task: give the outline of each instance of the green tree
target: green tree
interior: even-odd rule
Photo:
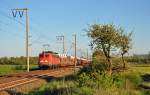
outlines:
[[[92,55],[92,62],[95,63],[102,63],[100,64],[105,63],[106,63],[105,57],[103,53],[103,51],[97,50],[95,50]]]
[[[103,52],[99,50],[95,50],[92,55],[93,58],[98,56],[99,57],[103,57],[104,56]]]
[[[130,48],[131,50],[132,45],[131,44],[132,38],[131,40],[132,33],[126,33],[125,34],[124,29],[120,28],[120,32],[121,31],[118,37],[118,39],[119,39],[117,44],[120,49],[121,53],[121,56],[123,64],[123,68],[126,68],[126,63],[124,59],[124,55],[129,51]]]
[[[118,32],[119,30],[112,24],[93,24],[92,26],[91,24],[87,30],[86,29],[88,37],[92,38],[91,39],[91,47],[95,49],[103,51],[103,55],[104,54],[107,61],[109,65],[109,72],[111,75],[112,71],[112,67],[111,54],[111,50],[118,47],[115,46],[117,46],[116,43],[117,45],[116,41],[118,41],[118,37],[119,33]]]

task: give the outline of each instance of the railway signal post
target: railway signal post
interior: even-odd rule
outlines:
[[[30,69],[29,62],[29,25],[28,12],[28,8],[15,8],[17,9],[13,9],[12,12],[12,13],[15,18],[18,12],[19,14],[19,16],[22,17],[25,10],[26,18],[26,60],[27,68],[27,72],[29,72],[29,67]],[[15,11],[15,12],[14,13],[14,11]]]
[[[87,61],[88,59],[88,48],[87,50]]]

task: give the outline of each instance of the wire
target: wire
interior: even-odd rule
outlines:
[[[1,11],[0,10],[0,15],[1,15],[7,18],[15,21],[23,26],[25,26],[25,24],[20,21],[17,20],[8,16],[8,15]]]
[[[33,45],[34,44],[44,44],[44,41],[40,41],[43,39],[44,40],[45,38],[46,41],[50,41],[50,38],[51,40],[52,41],[51,43],[52,46],[56,43],[53,43],[52,45],[52,42],[54,42],[56,41],[52,40],[50,36],[49,38],[46,34],[42,34],[41,32],[37,32],[40,30],[38,30],[39,26],[42,27],[42,25],[37,24],[39,23],[33,23],[35,22],[32,18],[33,17],[29,17],[31,18],[31,23],[30,21],[31,25],[30,26],[31,32],[29,32],[33,35],[37,35],[34,37],[38,37],[30,43]],[[0,10],[0,15],[4,16],[4,17],[12,20],[16,22],[24,27],[25,27],[25,24],[22,22],[7,15],[5,12],[1,11]],[[3,24],[8,26],[10,24],[3,23],[1,20],[1,24],[2,22]],[[13,35],[15,36],[19,34],[15,33]],[[38,27],[33,26],[36,24],[37,26]],[[4,30],[2,29],[0,30],[4,32]]]
[[[2,23],[7,26],[10,24],[7,24],[0,20],[0,25]]]
[[[10,17],[5,13],[2,11],[0,11],[0,15],[2,15],[2,16],[12,20],[18,23],[24,27],[25,27],[25,24],[20,21]],[[7,26],[10,24],[3,23],[1,20],[0,22]],[[5,30],[0,29],[3,31]],[[14,34],[17,35],[19,34]]]
[[[24,38],[22,35],[22,37],[19,35],[18,34],[6,31],[0,28],[0,32],[7,33],[10,35],[12,35],[14,37]]]
[[[23,36],[18,34],[19,33],[13,33],[11,29],[11,32],[9,32],[1,28],[0,27],[1,31],[11,34],[13,34],[13,36],[17,36],[15,35],[25,38]],[[9,24],[8,23],[4,23],[4,22],[0,20],[0,24],[4,25],[9,27]],[[5,29],[6,29],[6,28],[5,27]]]

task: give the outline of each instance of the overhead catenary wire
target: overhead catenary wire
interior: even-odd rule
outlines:
[[[39,30],[36,28],[31,26],[30,28],[32,33],[34,36],[35,37],[37,37],[37,39],[34,38],[33,42],[28,44],[31,44],[29,45],[36,44],[40,44],[41,45],[45,43],[45,41],[47,41],[48,42],[49,41],[51,37],[47,38],[49,37],[45,36],[47,34],[43,35],[45,34],[41,34],[41,32],[36,32],[32,30],[36,30],[34,29]],[[0,10],[0,15],[8,19],[16,22],[22,26],[25,27],[25,24],[23,23],[19,20],[12,18],[12,16],[10,16],[6,13]],[[4,29],[1,29],[1,31],[12,35],[15,37],[17,37],[20,35],[17,33],[9,33],[6,29],[8,28]],[[6,23],[8,24],[2,22],[2,21],[0,22],[4,24],[3,25],[7,26],[11,24]],[[40,41],[42,40],[40,39],[46,40],[44,41]],[[23,38],[25,37],[20,36]],[[16,36],[17,34],[18,36]],[[31,36],[30,37],[31,39]]]
[[[25,24],[22,22],[18,20],[7,15],[7,14],[0,10],[0,15],[4,17],[14,21],[21,25],[21,26],[25,27]],[[38,39],[39,41],[39,38],[44,38],[45,40],[45,37],[40,37],[39,35]],[[3,24],[8,26],[10,24],[3,23]],[[34,28],[31,27],[32,32],[33,30],[32,29]],[[0,21],[1,23],[3,22],[1,21]],[[38,42],[37,40],[36,42]],[[4,30],[3,29],[3,31],[4,31]],[[17,34],[17,33],[16,32],[16,34]],[[35,34],[36,34],[36,33],[35,32]],[[33,44],[33,43],[32,42],[32,44]]]
[[[13,18],[9,16],[4,12],[0,10],[0,15],[1,15],[9,19],[13,20],[18,23],[25,27],[25,24],[22,22]]]
[[[24,36],[22,35],[17,34],[19,33],[12,32],[12,29],[9,33],[7,30],[2,29],[2,27],[0,27],[0,32],[6,33],[13,36],[13,37],[24,38]],[[4,23],[4,22],[0,20],[0,25],[4,25],[8,27],[9,27],[9,24],[8,23]]]
[[[40,24],[36,19],[35,21],[35,18],[30,15],[30,32],[32,35],[31,39],[33,39],[30,44],[35,45],[33,44],[37,44],[41,45],[46,43],[50,43],[52,47],[55,43],[55,40],[51,38],[53,37],[49,36],[49,38],[46,32],[44,34],[43,31],[44,29],[49,29],[46,27],[42,25],[44,24]],[[4,2],[4,0],[3,1],[2,3],[6,5],[4,9],[9,10],[10,10],[10,6],[11,8],[11,9],[15,6],[9,5],[7,4],[9,3]],[[7,14],[7,18],[14,20],[18,23],[22,24],[21,25],[25,27],[25,24],[23,23],[19,20],[13,19],[15,18],[9,17]],[[43,28],[40,32],[39,28]],[[49,30],[45,30],[47,31]],[[69,41],[68,43],[70,43]]]
[[[11,35],[16,38],[22,38],[23,40],[23,36],[21,37],[22,36],[15,33],[9,32],[0,28],[0,32],[7,33],[9,35]]]
[[[37,44],[42,45],[46,43],[50,43],[51,46],[55,45],[56,46],[55,40],[53,39],[52,38],[52,37],[47,35],[46,33],[42,33],[39,29],[39,25],[40,27],[46,27],[38,24],[40,23],[35,23],[35,20],[32,19],[31,21],[33,22],[30,22],[30,31],[31,29],[30,33],[32,33],[32,37],[31,40],[33,38],[32,42],[29,44],[35,45],[33,44]],[[13,18],[8,15],[7,13],[3,12],[0,11],[0,15],[1,15],[8,19],[12,20],[16,22],[22,26],[25,27],[25,24],[21,21]],[[4,29],[3,29],[3,30],[7,31]],[[14,33],[17,34],[19,33]],[[36,24],[36,28],[35,26]],[[45,29],[47,28],[43,28]]]
[[[50,38],[52,37],[47,37],[46,35],[42,34],[41,35],[41,31],[39,35],[37,31],[39,31],[37,28],[37,27],[33,27],[33,24],[34,24],[38,25],[38,27],[39,29],[39,25],[41,28],[43,26],[38,24],[39,23],[34,23],[36,21],[32,19],[34,18],[31,17],[30,18],[32,22],[30,22],[30,33],[34,33],[32,34],[36,35],[37,39],[36,39],[32,41],[38,43],[40,42],[37,40],[44,39],[48,41],[50,41]],[[24,28],[25,26],[25,24],[19,20],[12,18],[12,16],[9,16],[4,12],[0,10],[0,15],[1,15],[16,22],[23,26]],[[7,9],[9,9],[8,7]],[[35,43],[31,43],[33,44]],[[35,31],[34,32],[34,30],[35,30]]]

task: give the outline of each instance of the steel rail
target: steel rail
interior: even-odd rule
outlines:
[[[33,75],[30,78],[22,78],[22,79],[14,80],[15,81],[7,82],[7,83],[2,83],[2,84],[0,84],[0,91],[6,90],[6,89],[9,89],[17,86],[22,85],[33,82],[34,81],[40,80],[38,79],[39,77],[45,77],[46,74],[47,76],[52,76],[54,74],[54,75],[58,75],[62,73],[64,73],[65,70],[63,69],[61,70],[61,72],[59,72],[60,70],[56,70],[54,71],[52,70],[51,72],[48,73],[42,74],[41,75]],[[52,71],[53,71],[53,72]]]

